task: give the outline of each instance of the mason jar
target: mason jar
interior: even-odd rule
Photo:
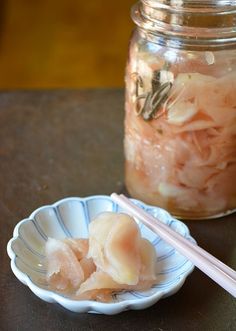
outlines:
[[[236,1],[218,0],[213,1],[175,0],[142,0],[132,8],[132,17],[137,26],[131,38],[126,73],[125,156],[125,176],[126,186],[131,196],[164,208],[179,218],[195,219],[219,217],[236,211]]]

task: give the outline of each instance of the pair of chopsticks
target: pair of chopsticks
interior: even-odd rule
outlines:
[[[192,263],[213,280],[232,295],[236,298],[236,272],[232,269],[219,260],[203,249],[185,238],[160,221],[156,218],[137,206],[128,199],[123,195],[119,195],[114,192],[111,196],[112,200],[115,202],[126,211],[130,213],[133,216],[137,218],[144,224],[179,252],[189,259]]]

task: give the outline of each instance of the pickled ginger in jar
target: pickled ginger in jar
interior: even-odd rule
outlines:
[[[126,186],[131,196],[166,209],[178,218],[194,219],[220,217],[236,210],[236,19],[236,1],[192,1],[142,0],[132,8],[132,17],[137,26],[130,41],[129,57],[126,70],[125,151],[125,176]]]

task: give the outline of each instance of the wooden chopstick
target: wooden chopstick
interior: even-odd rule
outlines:
[[[203,249],[188,240],[176,232],[156,218],[142,209],[136,205],[123,195],[118,195],[114,192],[111,196],[112,200],[122,207],[125,210],[138,219],[149,228],[191,261],[197,267],[217,283],[223,288],[235,297],[236,297],[236,272],[232,269]]]

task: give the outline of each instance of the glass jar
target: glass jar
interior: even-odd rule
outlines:
[[[235,1],[227,1],[161,0],[157,1],[144,0],[133,6],[132,17],[137,26],[131,38],[126,74],[125,150],[125,176],[126,186],[131,196],[164,208],[177,217],[192,219],[219,217],[236,210],[236,5]]]

